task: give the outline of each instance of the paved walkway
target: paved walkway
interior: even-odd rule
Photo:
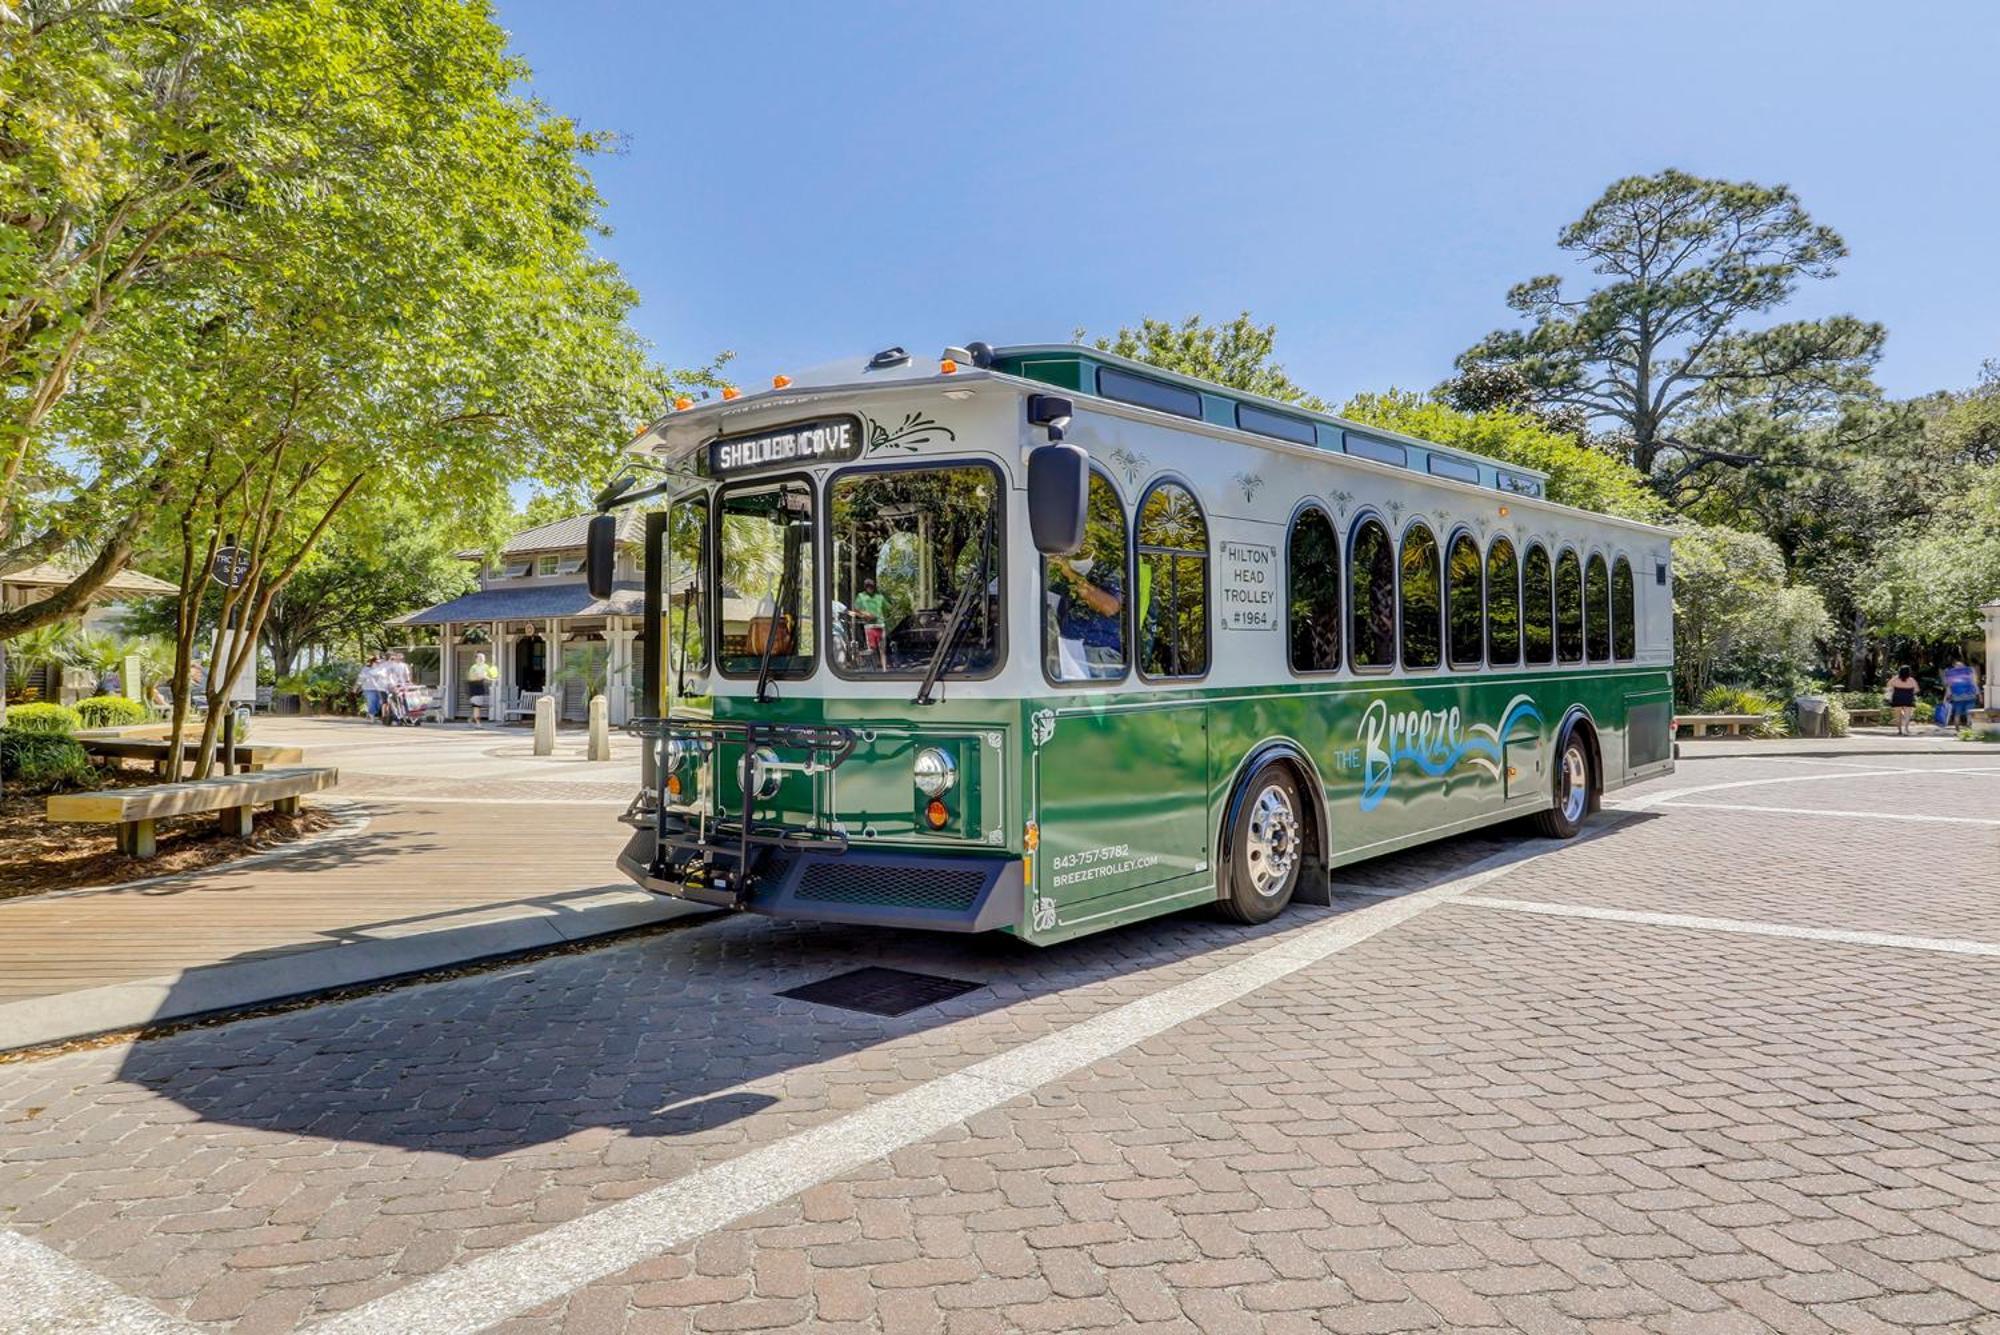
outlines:
[[[1922,1330],[2000,1334],[2000,758],[1968,747],[1946,755],[1716,756],[1632,791],[1579,842],[1464,839],[1352,870],[1342,902],[1248,930],[1191,913],[1037,952],[1003,938],[942,938],[730,918],[525,967],[0,1070],[1,1329],[232,1330],[599,1332],[780,1329],[819,1332],[1528,1330],[1602,1335]],[[775,993],[865,963],[925,969],[982,984],[958,999],[891,1020],[820,1008]]]
[[[517,732],[460,728],[385,729],[356,722],[259,719],[257,739],[305,746],[307,763],[335,764],[343,773],[333,797],[342,827],[306,846],[281,849],[243,862],[134,885],[0,901],[0,1050],[548,945],[682,915],[686,907],[634,890],[614,869],[627,831],[615,818],[638,784],[636,752],[622,736],[615,761],[595,765],[581,759],[582,733],[563,733],[556,757],[533,757],[530,738]]]

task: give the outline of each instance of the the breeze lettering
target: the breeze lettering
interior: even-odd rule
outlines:
[[[1220,543],[1221,571],[1218,592],[1224,628],[1239,630],[1275,630],[1279,624],[1279,592],[1276,571],[1276,549],[1269,546],[1226,541]]]
[[[853,457],[858,448],[854,421],[839,420],[768,435],[715,442],[710,471],[721,474],[785,463]]]

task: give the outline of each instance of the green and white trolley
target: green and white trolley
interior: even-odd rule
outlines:
[[[1017,935],[1039,945],[1205,903],[1247,922],[1269,920],[1294,899],[1327,903],[1336,868],[1444,836],[1517,819],[1554,838],[1572,836],[1608,790],[1671,769],[1671,574],[1666,530],[1549,503],[1537,472],[1163,372],[1084,347],[971,345],[922,362],[900,351],[669,413],[632,443],[641,468],[605,490],[604,510],[650,498],[640,733],[649,739],[645,788],[625,816],[635,829],[619,864],[638,885],[662,894],[785,918]],[[592,580],[609,581],[609,513],[593,532]]]

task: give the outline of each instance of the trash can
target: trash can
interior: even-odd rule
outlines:
[[[1824,697],[1801,696],[1794,699],[1797,718],[1797,736],[1809,738],[1823,738],[1829,736],[1828,719],[1828,702]]]

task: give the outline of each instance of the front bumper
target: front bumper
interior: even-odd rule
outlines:
[[[636,829],[618,860],[619,868],[642,889],[715,907],[738,908],[782,919],[975,933],[1015,927],[1023,920],[1025,890],[1022,862],[1017,858],[969,855],[937,855],[864,850],[828,851],[772,847],[765,850],[748,889],[740,898],[737,891],[704,884],[698,877],[656,874],[657,832],[652,829]]]

